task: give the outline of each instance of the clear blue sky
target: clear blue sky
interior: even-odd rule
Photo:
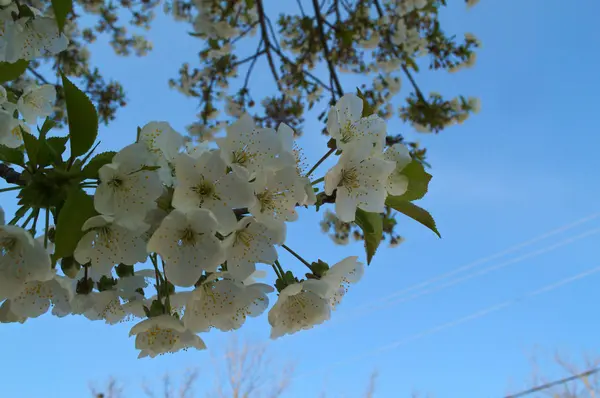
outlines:
[[[449,129],[438,136],[418,136],[427,147],[434,177],[428,197],[421,203],[434,214],[444,239],[438,240],[429,230],[399,216],[401,232],[408,239],[400,248],[380,250],[361,283],[351,289],[331,323],[272,343],[271,352],[277,357],[286,357],[296,362],[298,375],[289,397],[316,397],[324,388],[330,397],[360,397],[374,368],[380,372],[377,397],[408,397],[413,388],[440,398],[493,398],[526,387],[531,371],[529,359],[536,349],[542,349],[542,367],[550,377],[564,375],[548,362],[555,349],[576,357],[583,352],[600,355],[599,324],[594,304],[600,301],[600,273],[478,318],[426,335],[422,333],[600,265],[599,233],[558,246],[560,242],[600,227],[600,217],[477,268],[474,271],[525,255],[529,257],[503,268],[410,301],[356,315],[355,308],[600,211],[597,149],[600,145],[596,119],[599,85],[597,77],[600,2],[583,0],[569,4],[561,0],[486,1],[467,12],[461,3],[444,14],[444,27],[452,32],[473,32],[484,42],[474,69],[455,74],[421,74],[418,79],[424,91],[480,96],[483,111],[463,125]],[[201,376],[211,366],[210,353],[189,351],[148,360],[138,360],[133,340],[127,337],[131,323],[112,326],[72,316],[60,320],[49,315],[18,325],[2,325],[0,332],[3,341],[1,397],[86,397],[89,382],[100,384],[113,376],[126,383],[129,398],[142,396],[137,387],[144,380],[153,380],[168,372],[178,375],[188,367],[199,368]],[[167,87],[167,79],[174,76],[182,62],[194,63],[199,42],[185,36],[186,27],[160,15],[150,33],[155,49],[146,58],[116,58],[102,39],[94,46],[93,58],[106,75],[124,82],[130,100],[111,127],[101,129],[102,148],[117,149],[135,140],[136,127],[152,120],[167,120],[180,131],[194,119],[197,104]],[[331,263],[356,252],[363,256],[361,245],[335,246],[319,230],[320,215],[306,211],[289,229],[288,244],[307,257],[318,256]],[[320,158],[326,141],[317,133],[321,127],[315,119],[306,123],[306,135],[300,140],[310,161]],[[260,342],[268,340],[269,327],[265,316],[249,322],[238,335]],[[209,347],[220,353],[229,335],[215,332],[203,336]],[[259,65],[252,84],[258,88],[269,80],[265,64]],[[413,336],[422,336],[390,350],[377,350]],[[408,129],[393,121],[388,128],[415,137]],[[2,194],[2,206],[14,210],[9,194]],[[284,264],[300,269],[290,258],[283,255]],[[353,81],[344,82],[352,91]],[[551,244],[555,250],[543,252]]]

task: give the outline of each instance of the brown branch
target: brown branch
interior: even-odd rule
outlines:
[[[337,92],[340,97],[343,96],[344,92],[334,67],[333,63],[331,59],[331,55],[328,47],[323,25],[323,16],[322,18],[320,7],[317,0],[312,0],[314,11],[315,9],[315,16],[316,18],[318,31],[324,54],[326,62]]]
[[[0,178],[4,179],[7,183],[24,186],[26,182],[21,179],[21,174],[12,168],[3,163],[0,163]]]
[[[270,69],[274,77],[279,91],[283,91],[282,90],[278,75],[272,55],[270,50],[275,47],[270,42],[269,34],[266,22],[266,18],[263,5],[262,0],[257,0],[256,3],[260,26],[261,26],[261,34],[265,44],[266,53]]]

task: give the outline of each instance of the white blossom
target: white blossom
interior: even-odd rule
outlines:
[[[341,97],[335,105],[330,110],[328,114],[327,129],[332,138],[336,139],[337,148],[344,150],[350,146],[370,146],[377,151],[381,151],[385,145],[386,129],[385,121],[376,115],[372,115],[362,118],[363,106],[363,100],[354,94],[349,93]]]
[[[227,172],[227,166],[221,157],[219,151],[204,152],[198,159],[194,159],[184,154],[177,159],[176,164],[177,185],[174,192],[172,204],[176,209],[185,210],[195,209],[200,207],[212,211],[218,222],[217,230],[224,234],[231,232],[235,227],[237,220],[232,208],[241,208],[250,206],[254,200],[250,185],[236,174]]]
[[[213,274],[194,290],[187,303],[183,319],[184,325],[193,332],[200,332],[207,331],[211,328],[216,328],[222,331],[228,331],[238,329],[243,325],[247,316],[256,317],[265,311],[269,303],[267,294],[273,291],[273,287],[263,284],[253,284],[247,285],[230,279],[226,279],[226,275]],[[221,276],[225,277],[225,279],[214,280]]]
[[[10,225],[0,226],[0,300],[4,298],[9,298],[20,293],[23,288],[25,283],[31,281],[45,281],[52,278],[50,256],[41,243],[33,238],[29,232],[22,228]]]
[[[130,336],[136,335],[135,343],[135,347],[140,350],[139,359],[147,356],[154,357],[158,355],[169,352],[176,352],[180,350],[192,347],[201,350],[207,348],[200,337],[187,330],[181,321],[169,315],[159,315],[145,320],[135,325],[130,332]]]
[[[5,49],[3,61],[13,63],[20,59],[27,60],[32,60],[46,54],[56,54],[66,49],[68,44],[68,40],[66,36],[58,31],[58,27],[55,19],[46,17],[38,16],[32,19],[27,17],[14,21],[9,21],[5,22],[4,33]]]
[[[174,173],[174,163],[184,142],[183,136],[177,132],[166,122],[158,122],[154,121],[147,124],[142,128],[139,134],[139,141],[145,143],[149,151],[155,156],[157,165],[161,167],[158,172],[162,182],[168,186],[172,186],[174,181],[173,175]]]
[[[143,143],[137,143],[125,147],[114,156],[112,162],[101,167],[99,171],[100,184],[96,189],[94,197],[94,204],[97,211],[102,214],[112,216],[122,225],[131,229],[137,229],[143,226],[147,212],[157,207],[156,200],[164,191],[157,171],[144,170],[145,167],[153,165],[154,161],[151,154]]]
[[[401,173],[402,171],[412,160],[409,149],[404,145],[400,143],[396,143],[385,151],[383,155],[384,159],[395,163],[395,168],[389,176],[387,180],[387,192],[391,195],[399,196],[405,193],[408,187],[409,180],[405,175]]]
[[[364,158],[364,148],[352,147],[342,153],[337,164],[325,174],[325,194],[330,195],[337,189],[335,207],[336,213],[340,220],[346,222],[354,221],[357,207],[368,212],[383,212],[385,203],[387,179],[396,167],[394,162],[375,157]]]
[[[20,316],[11,311],[11,300],[5,300],[0,306],[0,323],[24,323],[27,319],[26,317]]]
[[[275,339],[286,334],[292,334],[302,330],[307,330],[330,319],[331,311],[330,305],[328,300],[311,291],[309,285],[306,289],[302,282],[286,286],[280,293],[277,301],[268,313],[268,319],[271,326],[271,338]]]
[[[166,263],[165,267],[168,280],[175,285],[185,287],[193,286],[205,270],[213,272],[224,259],[224,253],[221,243],[215,235],[217,227],[217,221],[209,210],[203,209],[195,209],[185,212],[176,209],[168,215],[150,239],[147,246],[148,252],[157,252]]]
[[[72,291],[69,290],[66,283],[60,281],[61,277],[55,275],[52,279],[45,281],[34,281],[26,282],[20,293],[16,296],[10,299],[11,303],[11,311],[18,316],[29,318],[35,318],[47,312],[51,304],[54,306],[53,313],[59,316],[64,316],[70,313],[70,301],[72,297]]]
[[[23,138],[21,128],[27,132],[30,131],[29,127],[20,120],[14,118],[12,114],[0,108],[0,144],[12,148],[16,148],[23,144]]]
[[[91,263],[90,271],[91,271],[90,277],[96,281],[102,276],[109,276],[114,265],[121,263],[131,265],[145,261],[147,257],[146,244],[140,235],[143,231],[135,232],[125,228],[116,222],[114,218],[109,216],[99,215],[87,220],[83,225],[82,230],[87,232],[79,241],[74,252],[74,258],[81,264]]]
[[[364,264],[358,261],[358,256],[350,256],[337,263],[324,273],[320,279],[310,279],[304,282],[304,288],[310,290],[324,298],[329,300],[332,309],[335,309],[347,291],[350,284],[357,283],[362,277],[364,273]]]
[[[290,166],[275,172],[271,171],[265,172],[258,176],[252,185],[254,190],[254,195],[256,199],[253,205],[249,206],[250,213],[259,221],[270,225],[278,224],[288,221],[297,221],[298,215],[295,209],[296,205],[305,201],[306,196],[305,185],[305,181],[299,178],[295,167]]]
[[[281,144],[274,129],[268,128],[258,128],[255,124],[253,119],[248,113],[244,113],[236,122],[226,128],[227,134],[225,138],[217,138],[216,141],[221,150],[220,153],[224,161],[242,178],[249,180],[265,169],[272,168],[277,162],[277,156],[281,149]]]
[[[127,313],[123,307],[123,305],[120,294],[117,290],[105,290],[100,292],[92,292],[87,295],[88,301],[82,313],[85,317],[91,320],[103,320],[108,324],[115,324],[122,321],[127,315]]]
[[[26,88],[23,93],[19,98],[17,102],[17,108],[25,121],[30,124],[35,124],[38,117],[43,117],[50,116],[54,111],[54,104],[56,100],[56,90],[54,86],[50,84],[46,84],[39,86],[33,84]]]
[[[285,224],[274,226],[268,226],[257,221],[251,217],[244,217],[238,222],[236,230],[232,234],[225,238],[224,242],[228,272],[235,278],[241,281],[249,277],[255,270],[255,263],[273,264],[278,258],[277,252],[274,245],[281,244],[285,241]]]

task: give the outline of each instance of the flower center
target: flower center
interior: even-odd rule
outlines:
[[[261,213],[263,213],[267,211],[273,211],[275,208],[276,200],[275,200],[277,195],[269,190],[265,190],[265,191],[260,193],[256,195],[256,197],[260,204],[261,208]]]
[[[343,187],[349,190],[356,189],[360,187],[358,179],[358,174],[355,167],[348,169],[343,169],[341,173],[341,178],[338,187]]]
[[[108,186],[114,189],[118,189],[119,188],[123,185],[124,181],[119,177],[116,176],[107,182],[107,184]]]
[[[177,244],[180,246],[193,246],[195,245],[197,240],[195,236],[200,236],[204,234],[200,233],[197,233],[193,230],[191,228],[187,228],[180,232],[182,233],[181,234]]]
[[[351,141],[353,141],[352,140],[356,134],[356,128],[351,122],[347,122],[346,125],[341,128],[341,142],[343,143],[347,143]]]
[[[202,205],[205,200],[211,199],[220,200],[220,198],[217,193],[215,185],[211,182],[203,179],[199,184],[192,188],[192,191],[198,195],[200,199],[200,205]]]
[[[241,230],[241,231],[236,232],[234,245],[236,245],[241,244],[247,247],[249,247],[251,243],[254,239],[254,234],[251,233],[245,230]]]
[[[232,161],[232,163],[241,165],[242,166],[246,166],[248,162],[252,159],[253,155],[247,151],[245,147],[240,149],[233,152]]]

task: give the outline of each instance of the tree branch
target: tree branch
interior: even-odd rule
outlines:
[[[6,165],[7,164],[0,163],[0,178],[4,179],[8,183],[23,186],[25,185],[25,182],[21,180],[21,174],[12,168]]]
[[[315,14],[319,36],[322,45],[326,63],[327,63],[329,71],[337,92],[340,97],[343,96],[344,92],[336,72],[335,68],[331,59],[330,54],[325,35],[323,24],[323,16],[322,18],[320,7],[317,0],[312,0],[314,11],[315,9]]]
[[[270,50],[275,47],[270,42],[269,34],[266,22],[266,18],[263,5],[262,0],[257,0],[256,3],[258,13],[259,21],[261,28],[261,34],[263,39],[265,43],[265,48],[269,66],[273,75],[275,79],[278,90],[282,92],[282,90],[278,75],[272,55]]]
[[[45,84],[50,84],[46,78],[42,75],[37,72],[36,70],[31,67],[27,67],[27,70],[39,80]]]

